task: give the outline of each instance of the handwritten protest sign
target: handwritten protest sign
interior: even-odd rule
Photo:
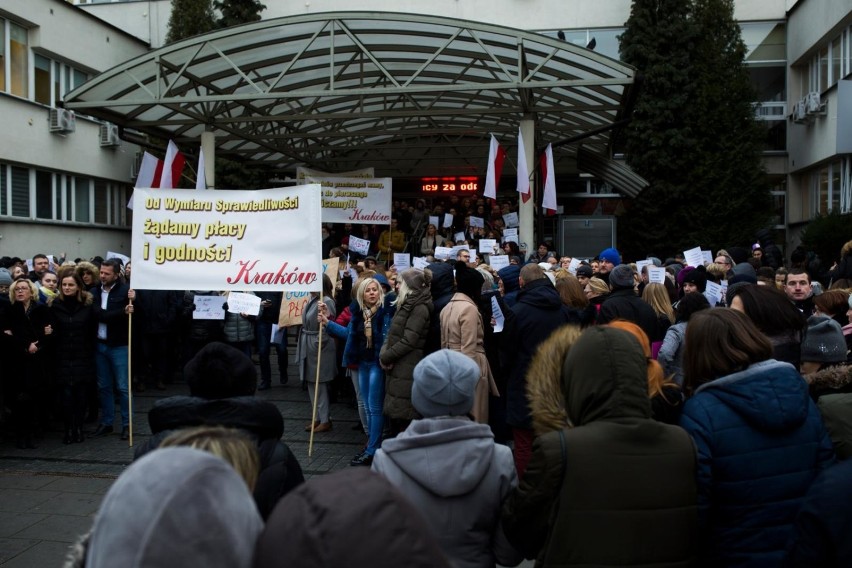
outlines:
[[[409,253],[394,253],[394,265],[399,273],[406,269],[411,267],[410,257]]]
[[[243,313],[256,316],[260,314],[261,304],[261,298],[253,294],[234,292],[230,292],[227,297],[228,311],[232,313],[242,314]]]
[[[685,260],[687,266],[697,267],[703,265],[703,255],[701,251],[700,247],[696,247],[683,252]]]
[[[429,263],[425,257],[413,257],[413,268],[423,269],[427,268]]]
[[[304,292],[284,292],[281,307],[279,313],[279,319],[278,323],[279,327],[283,327],[301,325],[302,312],[310,297],[310,293]],[[334,286],[336,283],[336,279],[339,274],[339,258],[335,257],[323,260],[323,271],[330,279]]]
[[[470,219],[470,226],[473,227],[479,227],[484,228],[485,224],[484,223],[484,219],[479,217],[471,216]]]
[[[370,179],[360,178],[307,176],[307,183],[321,184],[322,222],[326,223],[379,224],[389,224],[391,219],[392,201],[392,178],[374,178]]]
[[[704,294],[711,306],[715,306],[722,298],[722,286],[714,282],[707,280],[706,286]]]
[[[192,313],[192,318],[199,320],[223,320],[225,317],[225,311],[223,307],[226,300],[225,296],[211,296],[195,295],[193,301],[195,308]]]
[[[648,282],[650,283],[665,284],[665,268],[653,266],[648,266]]]
[[[353,236],[350,235],[349,240],[349,248],[351,251],[365,256],[369,254],[370,241]]]
[[[519,216],[517,212],[512,212],[502,216],[506,227],[519,227]]]
[[[498,250],[496,239],[479,239],[479,252],[486,254],[493,254]]]
[[[637,271],[641,276],[643,267],[648,266],[653,264],[652,261],[648,260],[637,260],[636,263]]]
[[[435,259],[449,259],[452,249],[448,247],[439,247],[441,246],[435,248],[434,255]]]
[[[163,289],[255,291],[312,291],[321,289],[320,196],[317,184],[290,188],[252,191],[236,190],[199,191],[183,189],[136,189],[133,194],[134,208],[132,242],[133,286],[138,289]]]
[[[507,266],[509,266],[510,262],[509,256],[505,255],[492,255],[489,259],[489,265],[494,269],[499,271],[501,269]]]

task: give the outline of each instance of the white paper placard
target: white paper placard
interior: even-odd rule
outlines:
[[[350,236],[349,241],[349,248],[351,251],[365,256],[369,254],[370,242],[369,240],[362,239],[354,236]]]
[[[504,237],[508,237],[512,236],[517,237],[518,235],[518,228],[508,228],[503,231],[503,233]]]
[[[728,281],[726,280],[722,280],[721,283],[721,297],[722,301],[726,303],[728,286]]]
[[[701,251],[700,246],[684,251],[685,265],[695,267],[703,265],[703,255]]]
[[[411,267],[410,257],[409,253],[394,253],[394,265],[399,273],[406,269]]]
[[[519,227],[519,216],[517,212],[512,212],[507,214],[503,215],[503,219],[506,227]]]
[[[485,224],[484,223],[484,219],[479,217],[472,216],[468,219],[470,219],[470,223],[469,223],[471,227],[480,227],[484,228]]]
[[[261,306],[261,297],[252,294],[237,292],[232,292],[227,296],[228,312],[237,314],[244,313],[255,316],[260,314]]]
[[[226,300],[225,296],[209,296],[195,295],[193,301],[195,307],[192,313],[192,318],[199,320],[223,320],[225,317],[225,312],[223,306]]]
[[[653,264],[652,261],[648,260],[637,260],[636,262],[637,270],[637,271],[641,276],[643,267],[648,266]]]
[[[489,259],[489,265],[495,270],[499,270],[505,267],[510,265],[510,261],[509,256],[505,255],[492,255]]]
[[[450,249],[450,257],[451,259],[455,259],[460,251],[462,250],[466,250],[470,253],[470,247],[467,245],[456,245]]]
[[[492,312],[492,316],[495,320],[495,324],[493,329],[495,333],[503,332],[502,331],[504,327],[505,317],[500,307],[496,297],[492,295],[491,302]]]
[[[465,236],[464,232],[457,232],[456,234],[455,232],[454,239],[456,241],[461,241],[465,240]]]
[[[650,283],[665,284],[665,275],[666,271],[664,267],[648,266],[648,282]]]
[[[453,214],[447,213],[445,213],[444,215],[443,228],[447,228],[452,226],[454,217]]]
[[[425,257],[413,257],[413,268],[423,269],[427,268],[429,263]]]
[[[722,289],[721,285],[714,282],[707,280],[706,286],[704,294],[711,306],[715,306],[721,299]]]
[[[713,263],[714,259],[713,254],[712,256],[712,251],[708,250],[703,250],[701,251],[702,255],[702,261],[705,265]]]
[[[581,260],[577,258],[572,258],[567,269],[570,273],[576,275],[577,268],[581,265]]]
[[[439,216],[429,216],[429,224],[430,224],[436,227],[436,229],[440,229],[441,228]]]
[[[451,253],[452,249],[448,247],[435,247],[434,257],[437,259],[446,259],[450,258]]]
[[[127,256],[120,253],[115,252],[111,251],[107,251],[105,259],[116,258],[120,259],[122,262],[122,266],[126,266],[131,259]],[[50,263],[54,264],[52,255],[49,255]]]
[[[480,253],[489,254],[494,254],[497,250],[497,243],[496,239],[480,239],[478,249]]]

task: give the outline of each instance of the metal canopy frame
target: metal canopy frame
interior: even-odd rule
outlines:
[[[505,145],[515,144],[520,119],[535,119],[538,145],[567,138],[582,138],[585,150],[609,157],[611,132],[606,128],[621,119],[635,71],[626,64],[564,41],[506,27],[426,15],[365,12],[332,12],[267,20],[201,35],[157,49],[98,75],[65,97],[65,107],[176,143],[191,152],[204,130],[215,133],[218,156],[275,171],[290,171],[301,165],[334,172],[374,166],[378,176],[414,177],[423,175],[484,174],[491,132]],[[566,146],[555,152],[558,173],[576,168],[576,147]]]

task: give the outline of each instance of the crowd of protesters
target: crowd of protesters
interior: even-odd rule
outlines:
[[[504,240],[506,208],[461,198],[426,210],[425,202],[395,205],[395,223],[379,234],[368,226],[324,226],[324,254],[341,258],[341,279],[325,284],[306,304],[297,342],[299,374],[318,413],[305,429],[319,435],[332,430],[334,392],[346,378],[358,403],[364,446],[346,471],[305,481],[299,464],[281,439],[284,421],[276,407],[254,394],[272,387],[269,332],[280,307],[281,296],[265,296],[260,315],[239,314],[215,325],[191,318],[195,296],[219,291],[156,292],[132,289],[131,267],[116,261],[60,263],[37,254],[30,274],[11,258],[0,274],[11,301],[0,308],[4,368],[3,406],[20,448],[27,449],[53,412],[64,420],[66,443],[80,442],[89,410],[98,422],[91,436],[105,436],[126,423],[128,315],[133,313],[149,355],[135,388],[160,387],[182,368],[190,395],[161,399],[148,415],[153,436],[137,449],[135,461],[108,492],[91,530],[69,556],[68,566],[132,565],[281,566],[393,565],[475,567],[512,566],[529,557],[539,566],[847,566],[852,564],[852,351],[852,241],[843,245],[836,263],[817,278],[810,257],[796,250],[788,264],[765,232],[754,245],[725,247],[700,266],[688,266],[682,256],[625,260],[616,248],[607,248],[591,259],[574,259],[544,241],[525,257],[514,240]],[[424,259],[425,267],[396,269],[391,253],[407,251]],[[375,255],[348,251],[349,234],[375,242]],[[499,251],[478,252],[481,238],[503,242]],[[287,383],[286,347],[278,352],[281,383]],[[131,524],[116,522],[117,510],[135,510]],[[263,353],[259,379],[251,355]],[[430,217],[449,220],[447,228],[427,222]],[[155,363],[166,345],[174,356]],[[485,219],[485,226],[470,226],[470,217]],[[455,246],[451,259],[435,253]]]

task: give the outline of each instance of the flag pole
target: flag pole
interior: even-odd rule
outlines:
[[[317,412],[317,404],[319,393],[319,384],[321,360],[322,336],[323,325],[318,320],[318,348],[316,370],[314,395],[313,399],[310,434],[309,441],[308,456],[311,457],[312,453],[314,434]]]
[[[132,403],[133,399],[132,376],[132,324],[133,310],[128,313],[128,367],[128,415],[129,421],[128,425],[129,431],[129,447],[133,447],[133,408]],[[133,308],[133,300],[128,298],[129,306]]]

